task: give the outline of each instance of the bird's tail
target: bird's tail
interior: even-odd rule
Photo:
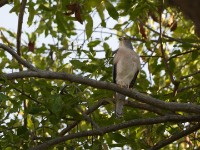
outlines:
[[[115,113],[117,118],[118,118],[122,117],[123,111],[123,107],[125,102],[125,98],[126,96],[119,93],[116,93],[115,98],[116,102],[115,107]]]

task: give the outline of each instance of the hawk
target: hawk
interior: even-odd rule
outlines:
[[[114,57],[113,64],[113,82],[117,84],[122,87],[131,88],[132,88],[136,80],[138,74],[141,68],[140,60],[138,54],[134,51],[131,43],[131,39],[123,37],[123,38],[118,39],[120,40],[119,47]],[[126,96],[119,93],[116,93],[115,96],[115,102],[116,100],[115,109],[116,117],[121,117],[123,113],[123,106],[125,102],[125,98]]]

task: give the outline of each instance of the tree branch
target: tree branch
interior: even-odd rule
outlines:
[[[46,149],[51,146],[64,142],[71,139],[83,137],[99,135],[111,132],[113,132],[130,127],[134,126],[145,125],[149,125],[162,123],[173,122],[171,123],[184,122],[191,122],[200,121],[200,115],[187,116],[173,115],[167,115],[169,116],[164,116],[160,117],[143,119],[136,119],[126,122],[115,125],[111,125],[104,127],[100,128],[102,132],[100,133],[98,130],[93,130],[85,131],[67,135],[65,136],[56,138],[41,144],[30,149],[31,150],[41,150]]]
[[[179,93],[184,91],[190,89],[198,87],[200,87],[200,84],[194,84],[196,85],[187,86],[182,88],[177,91]]]
[[[159,142],[154,146],[149,150],[157,150],[177,140],[183,137],[192,133],[193,132],[198,131],[196,130],[200,129],[200,123],[198,123],[198,124],[191,127],[178,133],[171,136],[170,138],[166,139],[163,140]]]
[[[182,80],[189,77],[196,75],[200,73],[200,70],[199,70],[195,72],[185,76],[180,77],[180,80]]]
[[[22,0],[19,14],[18,23],[17,38],[17,53],[20,57],[21,55],[20,49],[21,45],[21,39],[22,27],[24,12],[25,8],[27,1],[28,0]]]
[[[177,92],[180,82],[175,80],[174,79],[173,75],[170,69],[170,67],[168,63],[168,61],[165,55],[166,55],[165,52],[164,47],[163,49],[162,35],[163,37],[162,30],[162,14],[160,11],[160,23],[159,21],[160,28],[160,32],[159,30],[160,34],[159,35],[160,45],[162,56],[165,67],[166,72],[168,73],[171,81],[174,85],[173,96],[175,96]]]
[[[21,3],[19,14],[18,21],[17,37],[17,44],[16,42],[17,48],[17,52],[18,56],[21,56],[21,37],[22,29],[23,19],[25,8],[27,1],[28,0],[22,0]],[[26,129],[27,125],[27,117],[26,113],[27,107],[27,103],[25,99],[23,103],[24,107],[24,126]],[[19,65],[19,70],[22,71],[22,68],[20,62]]]
[[[24,92],[14,87],[11,87],[14,89],[18,92],[25,96],[26,97],[30,100],[38,104],[38,105],[41,104],[39,105],[43,104],[39,101],[33,98],[29,95],[28,95]]]
[[[165,113],[164,110],[161,109],[148,104],[146,104],[138,102],[128,100],[126,104],[124,105],[128,107],[136,108],[144,110],[148,110],[149,112],[153,112],[159,115],[163,116],[167,114],[175,114],[173,112],[169,111]]]
[[[151,105],[141,103],[133,101],[127,100],[127,103],[126,101],[125,106],[129,107],[136,108],[144,110],[149,110],[147,111],[153,112],[159,115],[163,116],[167,114],[174,114],[174,113],[170,111],[171,112],[164,113],[164,111]],[[97,103],[86,111],[84,113],[85,115],[89,115],[90,114],[100,107],[100,106],[109,104],[110,103],[106,101],[109,99],[101,99],[103,100],[98,101],[98,103]],[[79,120],[74,122],[66,128],[61,131],[59,135],[62,136],[63,136],[77,125],[79,124],[81,120]],[[114,99],[110,99],[114,104],[115,102],[115,100]]]
[[[39,71],[40,70],[36,68],[32,65],[26,61],[21,58],[13,49],[5,45],[0,43],[0,48],[1,48],[11,54],[18,62],[26,67],[31,70],[35,71]]]
[[[162,34],[163,37],[169,39],[169,41],[167,42],[173,41],[171,42],[175,41],[183,44],[191,45],[190,46],[195,48],[200,49],[200,46],[192,44],[188,42],[185,42],[188,40],[184,41],[184,40],[171,37],[165,34]],[[160,33],[153,29],[147,25],[143,24],[146,28],[155,33],[159,35]],[[139,20],[140,22],[142,21],[140,20]],[[198,41],[195,42],[198,43]]]
[[[198,105],[186,103],[168,102],[163,101],[144,94],[139,92],[134,89],[132,89],[122,88],[115,84],[101,81],[97,81],[92,79],[87,78],[76,75],[69,74],[65,73],[54,72],[48,71],[40,71],[36,72],[32,71],[21,71],[23,72],[18,72],[6,74],[1,75],[0,79],[4,80],[5,79],[10,80],[22,78],[28,78],[33,77],[51,79],[67,80],[68,81],[82,84],[90,86],[101,89],[105,89],[114,91],[130,97],[138,101],[164,109],[172,111],[181,111],[189,113],[200,113],[200,106]]]
[[[99,125],[90,118],[79,106],[78,108],[79,110],[82,114],[85,120],[89,122],[90,124],[91,122],[91,125],[95,127],[95,129],[99,131],[100,133],[101,131]]]
[[[200,49],[197,49],[188,51],[178,54],[174,55],[169,58],[168,59],[169,62],[170,60],[179,56],[183,55],[194,52],[200,50]]]

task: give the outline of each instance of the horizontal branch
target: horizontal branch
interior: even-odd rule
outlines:
[[[187,75],[186,76],[182,76],[180,79],[182,80],[189,77],[199,74],[200,74],[200,70],[199,70],[195,72]]]
[[[190,46],[195,48],[200,49],[200,46],[193,44],[189,42],[184,41],[184,40],[171,37],[165,34],[162,34],[162,37],[169,39],[169,41],[174,41],[184,44],[190,45]],[[138,21],[141,22],[146,28],[155,33],[158,35],[160,35],[160,32],[157,31],[153,29],[144,23],[140,20]],[[197,41],[196,43],[198,43]]]
[[[125,106],[133,108],[136,108],[149,111],[150,112],[152,112],[162,116],[170,114],[175,114],[172,112],[165,112],[161,109],[155,107],[151,105],[146,104],[133,101],[127,100],[127,103],[126,101]],[[93,106],[87,110],[85,112],[86,115],[89,115],[90,114],[100,107],[100,106],[109,104],[108,100],[113,102],[114,104],[115,102],[115,100],[113,99],[103,99],[101,100],[100,100]],[[75,121],[67,127],[62,130],[59,135],[62,136],[63,136],[77,125],[80,123],[81,119],[76,121]]]
[[[162,116],[168,114],[174,114],[174,113],[170,111],[171,112],[166,112],[163,110],[159,108],[155,107],[151,105],[138,102],[128,100],[126,104],[124,105],[128,107],[136,108],[149,111],[150,112],[152,112]]]
[[[196,88],[200,87],[200,84],[194,84],[196,85],[187,86],[177,90],[178,93],[182,92],[186,90],[193,89],[191,88]]]
[[[9,80],[17,79],[22,78],[38,77],[39,78],[53,79],[66,80],[72,82],[78,83],[91,86],[96,88],[103,89],[111,90],[125,95],[135,99],[135,100],[148,104],[164,109],[170,110],[173,111],[180,111],[194,113],[200,113],[200,106],[198,105],[186,103],[168,102],[163,101],[144,94],[139,92],[134,89],[132,89],[122,88],[115,84],[101,81],[97,81],[92,79],[87,78],[76,75],[58,72],[44,71],[36,71],[38,72],[30,71],[21,71],[23,72],[18,72],[7,74],[2,75],[0,78],[3,79],[5,78]]]
[[[196,131],[199,129],[200,129],[200,123],[198,123],[198,124],[191,127],[187,129],[177,133],[177,134],[172,135],[170,138],[166,139],[163,140],[159,142],[149,150],[157,150],[177,140]]]
[[[177,57],[183,55],[194,52],[200,50],[200,49],[194,49],[196,50],[192,50],[188,51],[178,54],[172,56],[167,60],[170,61],[172,59]]]
[[[100,127],[101,132],[98,130],[92,130],[75,133],[71,134],[61,137],[56,138],[41,144],[30,149],[31,150],[41,150],[46,149],[51,146],[64,142],[68,140],[77,138],[90,136],[101,135],[107,133],[116,131],[130,127],[134,126],[143,125],[149,125],[162,123],[173,122],[171,123],[186,122],[193,122],[200,121],[200,115],[187,116],[173,115],[167,115],[169,116],[164,116],[160,117],[143,119],[136,119],[122,123],[115,125],[111,125],[101,128]]]

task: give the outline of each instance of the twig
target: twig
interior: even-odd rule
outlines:
[[[159,33],[160,31],[159,37],[162,56],[165,66],[165,69],[168,74],[169,74],[171,82],[174,84],[173,96],[175,96],[177,92],[180,82],[179,81],[175,81],[172,73],[170,69],[170,67],[168,63],[167,59],[165,55],[165,52],[163,48],[162,39],[162,14],[160,11],[160,19],[159,26],[160,24],[160,29]]]
[[[91,125],[95,127],[95,129],[99,131],[101,133],[100,127],[97,125],[99,124],[97,124],[88,116],[87,115],[80,107],[78,108],[79,110],[82,114],[86,121],[89,121],[87,122],[91,123]]]
[[[198,131],[196,130],[200,129],[200,123],[198,123],[198,124],[191,127],[178,133],[173,135],[169,138],[161,141],[156,144],[156,145],[149,149],[152,150],[157,150],[177,140],[183,137],[192,133],[193,132]]]
[[[38,104],[43,104],[37,100],[33,98],[29,95],[28,95],[24,92],[14,87],[11,87],[14,89],[18,92],[20,93],[32,101],[33,101]]]
[[[196,85],[186,86],[177,90],[177,93],[180,93],[190,89],[192,89],[200,87],[200,84],[194,84]],[[168,96],[172,94],[173,93],[167,93],[169,94],[165,94],[164,96]]]
[[[20,57],[21,55],[20,49],[21,45],[21,37],[22,27],[24,12],[25,8],[27,1],[28,0],[22,0],[19,14],[18,23],[17,38],[17,53]]]
[[[192,45],[190,46],[198,49],[200,49],[200,46],[192,44],[188,42],[184,41],[183,40],[174,38],[164,34],[162,34],[162,36],[170,40],[167,42],[174,41],[185,44]],[[143,23],[144,26],[151,31],[159,35],[160,33],[156,31],[147,25]],[[140,20],[139,20],[140,22],[142,21]]]
[[[170,57],[168,60],[169,61],[172,59],[185,54],[192,53],[192,52],[200,50],[200,49],[195,49],[197,50],[192,50],[188,51],[178,54],[175,55]]]
[[[11,54],[18,62],[26,67],[31,70],[35,71],[39,71],[40,70],[36,68],[32,65],[26,61],[21,58],[13,49],[5,45],[0,43],[0,48],[1,48]]]
[[[148,125],[164,123],[171,122],[171,123],[186,122],[193,122],[200,121],[200,115],[185,116],[177,115],[167,115],[169,116],[164,116],[160,117],[143,119],[136,119],[122,123],[114,125],[110,125],[105,127],[100,128],[103,134],[116,131],[130,127],[135,126]],[[99,131],[97,130],[88,130],[90,131],[86,131],[70,134],[62,137],[58,137],[49,141],[43,143],[30,149],[31,150],[41,150],[46,149],[51,146],[64,142],[68,140],[76,138],[85,137],[91,136],[100,135]]]
[[[199,70],[195,72],[187,75],[185,76],[180,77],[180,80],[182,80],[189,77],[196,75],[200,73],[200,70]]]
[[[179,88],[177,92],[179,92],[177,93],[182,92],[186,90],[198,87],[200,87],[200,84],[194,84],[196,85],[187,86],[180,89]]]
[[[145,58],[159,58],[163,56],[155,55],[156,56],[149,55],[151,56],[147,55],[141,55],[138,57]]]
[[[122,88],[115,84],[101,81],[97,81],[92,79],[82,77],[78,75],[69,74],[65,73],[46,71],[37,71],[39,72],[31,71],[21,71],[23,72],[18,72],[6,74],[2,74],[2,78],[1,76],[0,79],[4,80],[5,79],[10,80],[22,78],[28,78],[33,77],[51,79],[67,80],[68,81],[82,84],[87,85],[101,89],[105,89],[114,91],[119,93],[130,97],[138,101],[164,109],[172,111],[181,111],[189,113],[199,113],[200,111],[200,106],[195,104],[184,103],[170,102],[166,102],[162,100],[157,99],[145,94],[139,92],[134,89],[132,89]]]

